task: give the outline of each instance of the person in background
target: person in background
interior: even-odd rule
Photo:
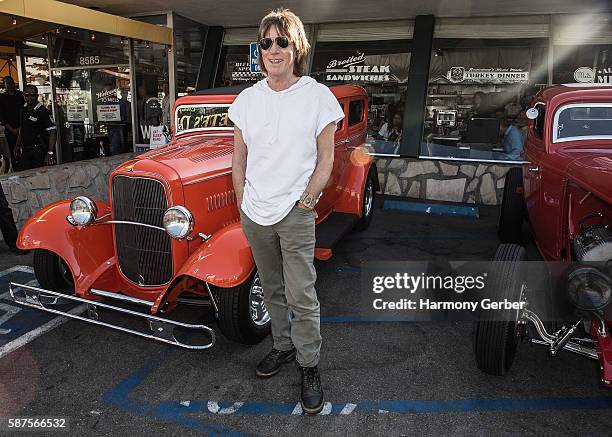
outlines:
[[[120,114],[122,126],[122,144],[124,145],[124,149],[122,153],[126,152],[125,146],[129,143],[129,133],[130,127],[132,123],[131,116],[131,105],[128,100],[129,88],[121,88],[121,97],[119,102],[120,110]]]
[[[23,94],[26,103],[21,113],[20,126],[15,152],[16,159],[21,170],[25,170],[40,167],[44,165],[55,165],[56,126],[52,120],[50,112],[38,100],[38,90],[36,86],[30,84],[25,86]]]
[[[385,141],[399,142],[401,139],[403,122],[401,114],[402,113],[396,112],[392,118],[391,126],[389,126],[389,122],[384,123],[381,128],[375,136],[376,139],[381,139]]]
[[[162,123],[165,127],[168,133],[170,131],[171,123],[170,118],[171,114],[171,109],[170,104],[171,102],[169,90],[169,83],[162,83],[162,91],[164,94],[161,105],[162,107]]]
[[[472,107],[470,111],[470,117],[485,117],[490,116],[490,106],[487,97],[485,93],[480,91],[476,91],[473,96],[473,102]]]
[[[4,241],[8,246],[10,251],[17,255],[23,255],[28,253],[28,251],[22,250],[16,247],[16,243],[18,232],[14,220],[11,209],[8,204],[5,194],[1,185],[0,186],[0,230],[3,236]]]
[[[500,133],[502,146],[506,154],[513,160],[521,160],[524,142],[523,134],[519,128],[511,124],[506,117],[500,117]]]
[[[16,88],[14,80],[11,76],[5,76],[3,80],[4,82],[5,92],[0,95],[0,121],[4,126],[4,134],[8,143],[8,148],[10,152],[10,156],[4,157],[10,161],[13,171],[19,171],[15,160],[14,153],[19,131],[20,113],[24,103],[23,93]],[[8,165],[5,170],[8,172]]]

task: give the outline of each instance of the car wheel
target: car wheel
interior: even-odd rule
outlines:
[[[482,319],[475,324],[475,354],[477,363],[480,370],[493,375],[503,375],[510,369],[515,355],[520,333],[518,322],[519,310],[501,310],[494,313],[489,310],[482,313]],[[513,302],[522,301],[525,288],[525,251],[522,246],[510,244],[502,244],[498,248],[494,258],[495,266],[488,274],[486,292],[486,296],[493,301],[500,301],[507,299]]]
[[[502,243],[512,243],[517,244],[520,242],[524,210],[524,201],[522,171],[521,167],[512,167],[506,175],[499,223],[498,234],[499,238]]]
[[[374,177],[375,179],[375,167],[371,166],[367,176],[366,182],[364,188],[362,204],[362,216],[355,225],[355,230],[360,231],[367,229],[371,222],[374,210],[375,194],[376,194]]]
[[[71,271],[61,257],[50,251],[42,249],[35,249],[33,258],[34,273],[39,284],[42,288],[67,294],[74,294],[74,282]]]
[[[263,290],[259,276],[256,269],[245,282],[235,287],[227,288],[215,288],[213,292],[217,300],[219,313],[218,321],[221,332],[229,339],[246,344],[257,344],[266,337],[270,331],[270,317],[264,302]]]

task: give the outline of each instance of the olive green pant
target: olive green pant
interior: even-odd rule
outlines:
[[[265,226],[255,223],[240,210],[242,227],[251,247],[264,292],[264,300],[270,316],[274,348],[283,351],[296,347],[298,364],[305,367],[313,367],[319,363],[321,341],[320,328],[320,307],[315,290],[316,272],[314,265],[315,231],[315,218],[313,212],[294,207],[286,217],[276,224]]]

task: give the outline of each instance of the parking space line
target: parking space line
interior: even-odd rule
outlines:
[[[59,316],[40,326],[28,332],[14,340],[0,347],[0,359],[19,348],[34,340],[36,338],[70,320],[68,317]],[[86,307],[85,303],[70,310],[69,313],[76,314],[83,312]]]
[[[103,401],[119,408],[166,422],[170,422],[211,435],[242,435],[221,424],[205,422],[205,415],[277,415],[289,417],[303,414],[300,404],[247,401],[230,402],[210,401],[164,401],[157,403],[148,403],[131,397],[131,392],[141,385],[147,376],[158,367],[160,363],[149,363],[147,366],[131,374],[112,389],[105,393]],[[361,412],[369,414],[390,414],[475,413],[502,411],[518,411],[522,412],[572,410],[599,410],[612,408],[612,397],[603,396],[596,397],[503,399],[413,400],[378,400],[335,404],[327,401],[320,416],[350,415]]]
[[[21,265],[17,265],[7,269],[0,271],[0,277],[3,277],[9,274],[16,272],[20,272],[34,274],[34,271],[32,267],[28,266]]]

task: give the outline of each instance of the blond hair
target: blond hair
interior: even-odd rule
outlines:
[[[284,8],[279,8],[273,10],[262,19],[258,32],[257,41],[261,40],[273,25],[282,36],[286,36],[293,45],[295,54],[295,59],[293,71],[296,76],[302,76],[305,72],[308,53],[310,49],[310,45],[306,37],[304,27],[302,21],[292,12],[288,9]],[[260,68],[264,73],[268,74],[263,61],[263,56],[259,55],[258,60]]]

